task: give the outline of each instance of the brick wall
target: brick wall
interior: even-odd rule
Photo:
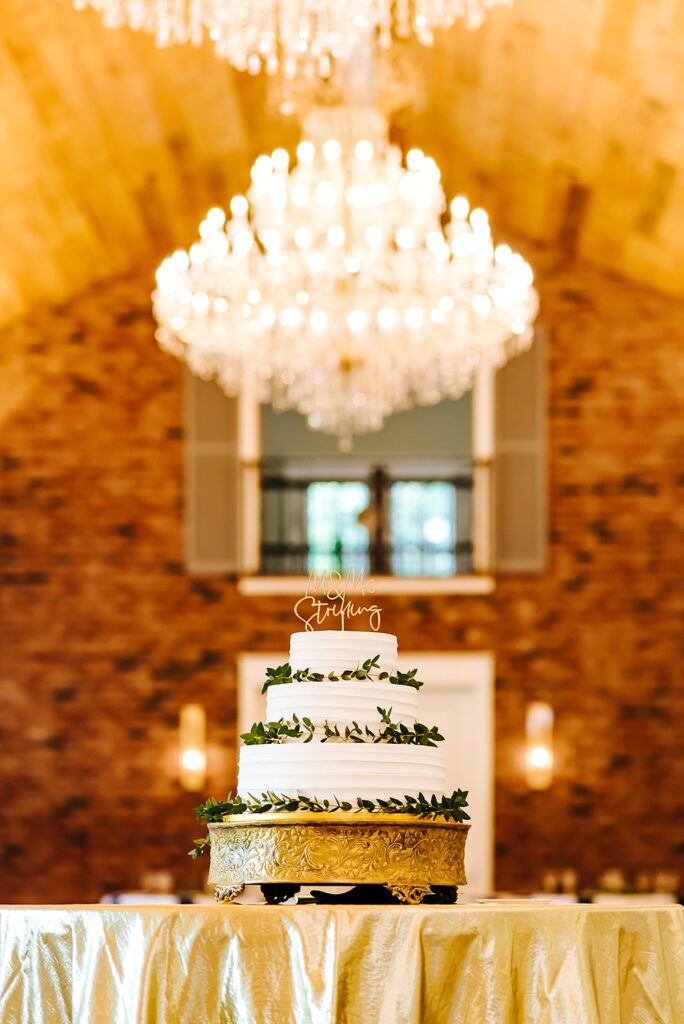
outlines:
[[[293,625],[290,599],[245,600],[230,580],[187,577],[182,566],[183,490],[183,422],[180,367],[152,342],[147,282],[123,281],[95,290],[67,308],[42,310],[0,335],[5,384],[0,392],[1,525],[0,804],[0,902],[96,900],[103,889],[134,886],[146,869],[170,869],[180,885],[198,881],[203,869],[183,856],[197,830],[191,810],[197,799],[179,789],[174,770],[179,706],[194,699],[206,705],[210,718],[210,790],[220,793],[235,781],[235,652],[285,647]],[[684,685],[679,677],[682,658],[682,362],[684,318],[679,304],[584,267],[549,267],[541,276],[543,318],[551,334],[550,398],[551,563],[545,576],[503,579],[489,598],[385,599],[384,623],[406,648],[494,649],[497,657],[496,833],[498,886],[534,887],[544,867],[575,865],[586,882],[614,863],[634,871],[684,865]],[[529,793],[524,786],[520,765],[525,705],[531,699],[549,699],[557,710],[557,780],[549,792]]]

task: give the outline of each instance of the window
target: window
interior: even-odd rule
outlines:
[[[422,479],[401,473],[401,466],[390,459],[386,465],[369,467],[349,460],[332,467],[300,467],[284,464],[264,466],[261,472],[261,504],[262,512],[260,573],[271,576],[300,575],[310,572],[364,570],[373,575],[420,576],[451,576],[472,571],[472,540],[470,533],[473,473],[464,466],[441,479]],[[347,479],[331,479],[331,468]]]
[[[540,572],[545,568],[548,525],[545,438],[546,431],[545,368],[546,332],[538,327],[534,346],[495,373],[484,365],[473,390],[457,400],[390,416],[381,432],[356,438],[352,455],[340,455],[333,438],[310,431],[302,417],[261,407],[248,393],[238,401],[226,399],[214,385],[188,374],[186,462],[186,564],[191,573],[235,573],[244,593],[296,593],[310,566],[320,567],[326,559],[349,567],[367,565],[383,592],[487,593],[493,586],[491,572]]]

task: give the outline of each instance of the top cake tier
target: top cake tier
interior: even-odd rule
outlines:
[[[320,630],[294,633],[291,637],[290,652],[290,662],[293,672],[303,669],[326,675],[330,673],[339,674],[346,670],[353,670],[379,654],[378,672],[388,672],[391,676],[397,672],[397,639],[395,635],[377,632]]]

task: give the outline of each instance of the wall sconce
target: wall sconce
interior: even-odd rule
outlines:
[[[553,709],[549,704],[541,702],[533,702],[528,705],[526,716],[526,750],[525,755],[526,777],[527,784],[531,789],[540,790],[548,788],[553,780]]]
[[[179,718],[179,777],[181,786],[188,791],[199,791],[205,786],[207,759],[206,752],[206,715],[203,707],[197,704],[187,704],[182,707]]]

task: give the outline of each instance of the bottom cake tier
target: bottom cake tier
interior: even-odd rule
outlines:
[[[407,744],[396,744],[295,742],[291,743],[242,746],[240,751],[238,783],[238,794],[245,796],[275,791],[284,796],[304,796],[322,800],[335,798],[354,802],[359,798],[371,799],[425,795],[443,796],[446,791],[444,755],[439,748]]]

